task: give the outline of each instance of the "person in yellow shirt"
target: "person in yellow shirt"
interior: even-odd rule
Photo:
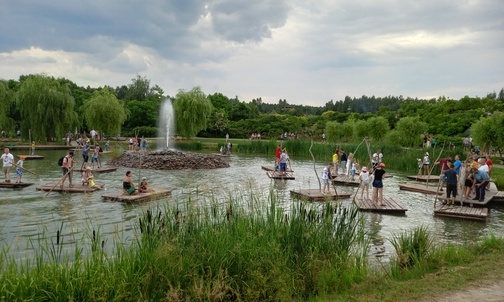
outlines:
[[[35,141],[32,141],[31,148],[31,155],[35,155]]]
[[[340,150],[336,149],[332,157],[333,167],[334,174],[337,175],[338,173],[339,156],[339,151]]]

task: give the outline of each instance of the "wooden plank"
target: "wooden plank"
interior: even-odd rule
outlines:
[[[13,182],[8,183],[6,182],[0,182],[0,188],[21,188],[33,185],[35,183],[29,183],[23,182],[19,183]]]
[[[495,200],[495,196],[499,193],[496,186],[492,181],[490,184],[490,190],[485,192],[485,199],[482,203],[477,200],[473,200],[472,198],[464,198],[461,193],[461,192],[456,196],[455,200],[455,204],[458,205],[461,203],[465,205],[475,206],[477,207],[484,206],[491,202]],[[440,196],[436,197],[436,199],[441,202],[446,201],[446,196]],[[446,187],[445,187],[443,192],[439,192],[442,194],[446,194]],[[476,196],[474,194],[474,192],[472,196]]]
[[[438,192],[437,188],[439,187],[435,186],[429,185],[419,183],[407,182],[408,183],[400,184],[399,186],[400,190],[403,190],[415,192],[427,194],[437,194],[441,195],[445,192],[442,191]]]
[[[102,166],[101,168],[95,168],[90,171],[93,173],[107,173],[114,172],[119,168],[105,167]],[[80,170],[75,170],[79,172],[84,172],[85,169],[78,169]]]
[[[440,176],[438,175],[429,175],[431,176],[425,175],[411,175],[409,176],[405,176],[409,179],[424,182],[439,182],[440,180]]]
[[[360,184],[358,177],[354,177],[346,175],[337,175],[336,177],[332,179],[333,183],[336,184],[344,185],[349,186],[359,186]]]
[[[69,187],[68,184],[68,180],[65,181],[65,185],[62,189],[61,184],[56,185],[57,183],[56,182],[48,183],[36,188],[36,190],[41,191],[61,192],[76,193],[88,193],[93,192],[99,190],[99,189],[95,187],[91,188],[86,185],[82,185],[79,178],[78,182],[73,184],[73,187]]]
[[[269,166],[261,166],[262,169],[266,171],[275,171],[275,167]],[[292,170],[287,168],[286,172],[295,172]]]
[[[149,201],[162,198],[166,196],[171,195],[172,190],[166,189],[154,189],[154,191],[146,193],[141,193],[134,195],[128,195],[122,191],[118,193],[106,194],[102,195],[102,198],[106,200],[121,202],[134,203]]]
[[[294,180],[295,178],[292,172],[286,172],[285,175],[281,174],[281,172],[269,171],[266,172],[266,173],[270,178],[275,179],[279,179]]]
[[[479,208],[464,206],[453,206],[444,205],[434,210],[434,216],[440,216],[456,218],[469,219],[484,221],[488,218],[488,208]]]
[[[350,194],[345,192],[339,191],[338,190],[336,194],[333,188],[328,193],[324,194],[318,189],[305,189],[301,190],[290,190],[291,196],[301,199],[312,201],[322,201],[342,199],[346,198],[350,198]]]
[[[383,197],[383,201],[385,205],[381,206],[377,204],[373,204],[371,199],[363,198],[357,198],[353,201],[361,211],[381,212],[388,213],[398,213],[403,214],[408,210],[391,198]]]
[[[35,160],[44,159],[44,156],[38,155],[33,155],[29,154],[31,155],[17,155],[18,159],[19,158],[22,156],[26,157],[25,158],[25,160]]]
[[[231,154],[225,154],[215,153],[211,153],[211,155],[222,157],[232,157],[235,155]]]

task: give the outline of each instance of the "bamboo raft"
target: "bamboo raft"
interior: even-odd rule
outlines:
[[[444,191],[439,191],[438,193],[438,187],[437,185],[435,186],[418,183],[408,182],[407,183],[401,184],[399,186],[400,190],[410,191],[415,192],[427,194],[432,194],[436,195],[436,193],[440,195],[444,194]]]
[[[107,173],[114,172],[119,168],[115,167],[103,167],[103,166],[100,168],[92,168],[91,171],[93,173]],[[80,169],[75,171],[79,172],[83,172],[86,170],[84,169]]]
[[[262,169],[266,171],[275,171],[275,167],[265,166],[261,166]],[[291,169],[287,168],[286,171],[287,172],[295,172]]]
[[[76,193],[90,193],[99,190],[98,188],[90,188],[90,187],[86,185],[82,185],[79,178],[73,185],[73,187],[69,187],[68,184],[68,180],[65,181],[65,185],[64,188],[61,187],[61,183],[57,184],[57,182],[48,183],[36,188],[36,190],[41,191],[61,192]]]
[[[437,216],[451,217],[458,218],[471,219],[475,220],[484,221],[488,218],[488,214],[489,212],[487,207],[480,208],[464,206],[454,206],[442,205],[442,206],[434,210],[434,215]]]
[[[18,159],[19,158],[22,156],[26,157],[25,158],[25,160],[33,160],[44,159],[44,156],[38,155],[17,155]]]
[[[270,177],[268,178],[275,179],[281,179],[290,180],[294,180],[295,178],[292,172],[285,172],[285,175],[282,175],[281,172],[269,171],[266,172],[266,174]]]
[[[410,176],[405,176],[409,179],[418,181],[425,182],[428,180],[428,182],[439,182],[440,180],[440,176],[438,175],[429,175],[431,176],[425,175],[408,175]]]
[[[344,175],[336,175],[332,180],[334,184],[337,184],[349,186],[359,186],[360,182],[358,178],[359,177],[353,177],[353,179],[352,180],[352,176]]]
[[[141,193],[134,195],[130,195],[123,192],[119,193],[107,194],[102,195],[103,199],[112,201],[121,202],[132,203],[136,203],[154,200],[159,199],[166,196],[171,195],[172,190],[166,189],[156,189],[152,192],[145,193]]]
[[[290,192],[293,197],[304,200],[313,201],[322,201],[342,199],[349,198],[350,194],[345,192],[339,191],[335,193],[334,189],[330,189],[328,194],[324,194],[318,189],[305,189],[301,190],[291,190]]]
[[[23,182],[19,183],[13,182],[8,183],[6,182],[0,182],[0,188],[21,188],[33,185],[35,183],[29,183]]]
[[[377,204],[373,204],[371,200],[366,198],[360,199],[362,198],[357,198],[353,201],[356,204],[360,211],[380,212],[387,213],[404,214],[408,210],[394,200],[390,198],[383,197],[383,201],[386,206],[381,206]]]

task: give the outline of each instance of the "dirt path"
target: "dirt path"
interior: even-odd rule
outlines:
[[[480,302],[500,302],[504,301],[504,280],[500,280],[493,283],[483,283],[479,286],[471,286],[466,289],[458,291],[449,292],[445,295],[440,297],[425,299],[419,301],[424,302],[471,302],[475,301]]]

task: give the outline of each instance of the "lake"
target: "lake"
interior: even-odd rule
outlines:
[[[128,204],[104,201],[100,195],[122,190],[122,179],[128,169],[120,167],[116,172],[94,175],[96,183],[105,185],[107,190],[84,194],[80,193],[50,193],[46,198],[46,192],[36,191],[36,187],[45,183],[58,181],[62,175],[57,161],[66,151],[39,151],[37,154],[45,156],[43,160],[25,161],[24,167],[40,175],[39,177],[24,172],[23,182],[34,182],[34,185],[21,189],[0,189],[0,243],[1,247],[11,246],[10,254],[15,258],[32,257],[34,249],[38,249],[38,238],[45,234],[55,242],[55,234],[61,227],[63,236],[63,245],[65,250],[72,251],[76,243],[80,246],[87,246],[92,229],[98,231],[105,241],[106,246],[111,247],[114,241],[131,242],[137,233],[135,230],[139,215],[149,209],[155,210],[166,205],[174,205],[191,197],[191,206],[207,206],[213,197],[226,202],[229,196],[247,195],[251,193],[266,195],[271,190],[280,197],[279,205],[286,210],[299,201],[291,199],[289,190],[319,188],[311,160],[291,158],[291,163],[296,180],[270,180],[260,166],[273,166],[273,158],[261,156],[239,155],[229,158],[230,168],[210,170],[187,170],[167,171],[141,170],[139,175],[147,177],[151,186],[172,189],[172,196],[141,204]],[[389,241],[393,236],[423,225],[431,231],[438,242],[448,242],[462,244],[479,240],[490,232],[501,234],[504,230],[504,206],[494,204],[490,210],[489,219],[485,222],[433,216],[434,196],[399,190],[399,183],[407,181],[405,175],[386,170],[395,177],[384,179],[384,196],[393,198],[409,210],[403,215],[396,215],[362,212],[365,222],[365,229],[372,239],[370,256],[383,261],[388,261],[394,250]],[[353,194],[357,188],[337,186],[341,190]],[[320,175],[325,163],[321,161],[316,164],[317,171]],[[345,206],[351,206],[352,198],[339,201]],[[139,170],[133,169],[133,180],[138,180]],[[74,173],[74,181],[80,181],[80,173]],[[14,156],[26,154],[26,151],[15,151]],[[313,207],[320,207],[322,203],[312,203]],[[102,160],[107,161],[107,155],[102,155]]]

